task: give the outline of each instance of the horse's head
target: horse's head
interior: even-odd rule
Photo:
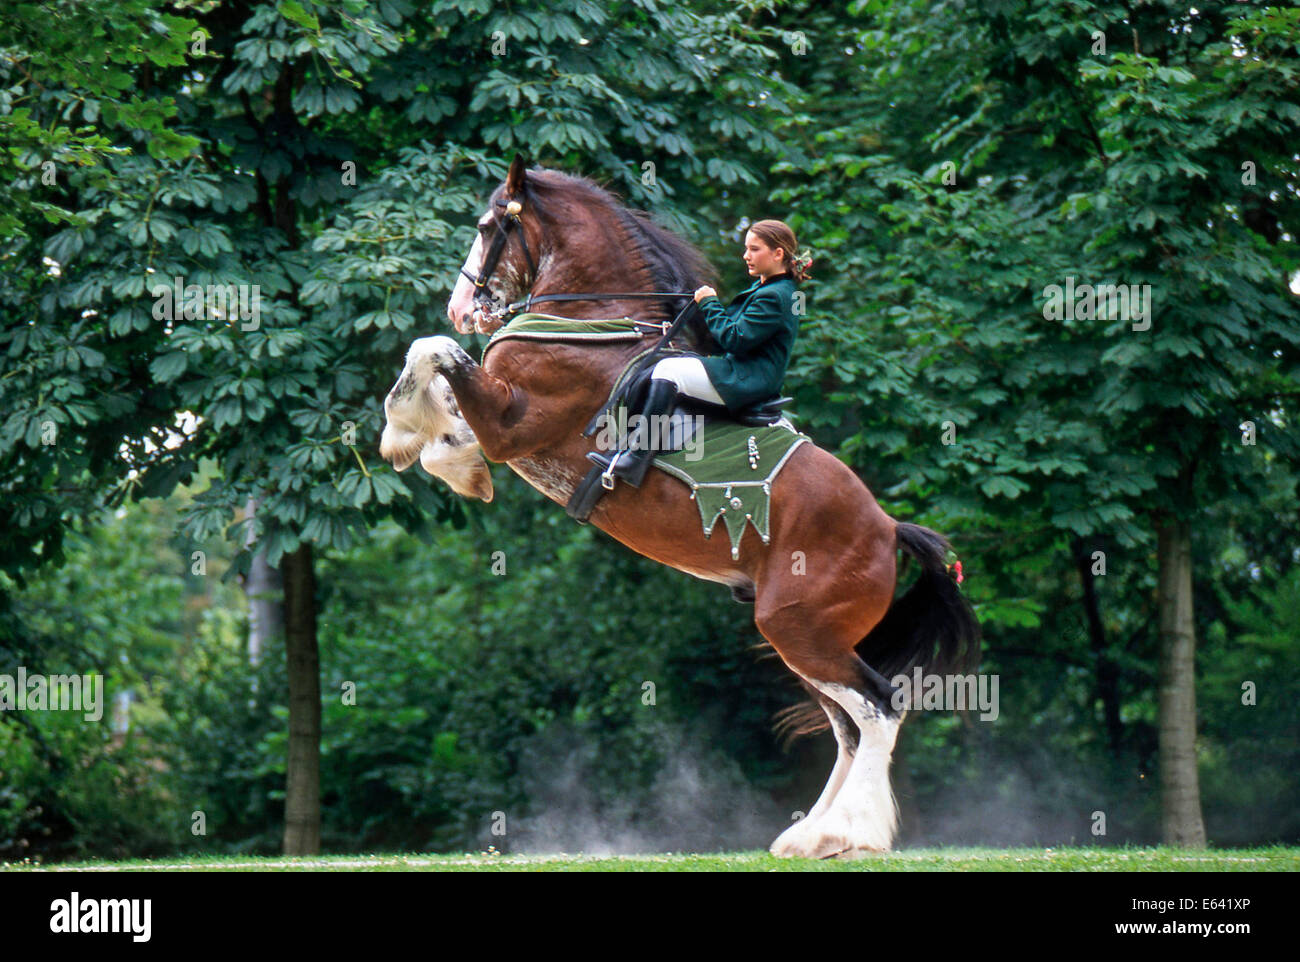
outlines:
[[[459,333],[469,333],[472,329],[487,334],[501,325],[500,314],[509,303],[526,295],[537,278],[542,247],[542,229],[527,190],[525,165],[521,156],[516,154],[504,182],[492,193],[487,209],[478,218],[477,233],[448,303],[448,317]]]
[[[646,211],[629,209],[604,188],[581,176],[545,169],[526,170],[522,156],[516,154],[505,179],[494,191],[478,221],[478,232],[450,298],[446,313],[458,332],[490,333],[502,325],[504,308],[528,295],[621,292],[692,292],[702,284],[716,284],[716,271],[695,247],[658,223]],[[687,301],[680,299],[621,299],[615,296],[544,303],[540,310],[585,317],[635,316],[649,320],[671,320]],[[707,349],[713,342],[700,316],[691,316],[686,336],[694,349]]]

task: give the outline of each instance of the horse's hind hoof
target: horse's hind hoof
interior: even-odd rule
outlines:
[[[769,849],[770,853],[777,857],[819,859],[830,858],[851,847],[847,836],[835,830],[836,826],[824,817],[818,818],[807,818],[792,825],[777,838]]]
[[[855,827],[850,820],[832,811],[813,818],[807,818],[787,828],[770,847],[771,854],[781,857],[798,857],[822,860],[832,858],[855,859],[888,853],[889,840],[885,837],[863,832],[860,826]]]

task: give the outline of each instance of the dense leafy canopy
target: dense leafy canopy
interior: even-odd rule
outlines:
[[[1192,526],[1204,795],[1213,840],[1295,838],[1296,665],[1299,309],[1291,281],[1300,265],[1300,11],[1253,3],[913,2],[488,3],[484,0],[16,2],[0,21],[0,307],[0,499],[0,673],[20,664],[102,671],[139,697],[127,746],[56,717],[1,718],[0,848],[134,851],[186,844],[189,811],[220,813],[220,845],[267,846],[275,836],[284,765],[283,699],[274,662],[252,669],[241,656],[243,602],[218,576],[247,570],[249,533],[273,565],[305,543],[320,551],[325,838],[334,847],[486,844],[486,814],[537,812],[556,785],[529,767],[530,752],[595,753],[585,777],[606,812],[661,779],[679,733],[718,771],[731,759],[781,820],[809,802],[828,763],[822,744],[782,758],[766,728],[789,694],[779,664],[753,661],[748,615],[711,587],[653,567],[563,522],[554,507],[496,470],[499,504],[467,508],[418,471],[397,476],[376,454],[382,400],[411,338],[446,329],[443,310],[480,204],[518,148],[537,163],[593,175],[701,244],[735,290],[745,282],[735,248],[747,219],[783,217],[817,257],[788,386],[801,427],[853,465],[893,515],[932,525],[955,540],[986,632],[986,671],[1001,673],[1003,709],[996,725],[940,714],[908,724],[896,766],[913,837],[996,841],[1085,838],[1093,810],[1112,811],[1112,839],[1155,836],[1156,528],[1173,520]],[[1149,290],[1148,315],[1052,310],[1053,284]],[[244,310],[191,301],[188,288],[245,293]],[[336,693],[347,678],[368,696],[345,708]],[[84,779],[58,762],[66,757],[97,758]],[[758,845],[774,826],[718,838]],[[142,772],[162,757],[169,776],[151,787]],[[645,680],[665,694],[653,709],[640,701]],[[510,559],[505,577],[489,572],[495,550]],[[1246,681],[1259,685],[1258,706],[1241,704]],[[213,559],[203,576],[191,572],[195,550]]]

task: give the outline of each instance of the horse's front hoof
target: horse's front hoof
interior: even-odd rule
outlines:
[[[428,364],[435,372],[444,373],[472,363],[472,359],[454,339],[444,335],[437,335],[416,339],[408,351],[408,365],[421,362]]]

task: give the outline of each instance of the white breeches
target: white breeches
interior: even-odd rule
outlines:
[[[714,388],[699,357],[670,357],[658,361],[653,368],[652,378],[666,379],[675,383],[680,393],[706,401],[725,406],[724,401]]]

